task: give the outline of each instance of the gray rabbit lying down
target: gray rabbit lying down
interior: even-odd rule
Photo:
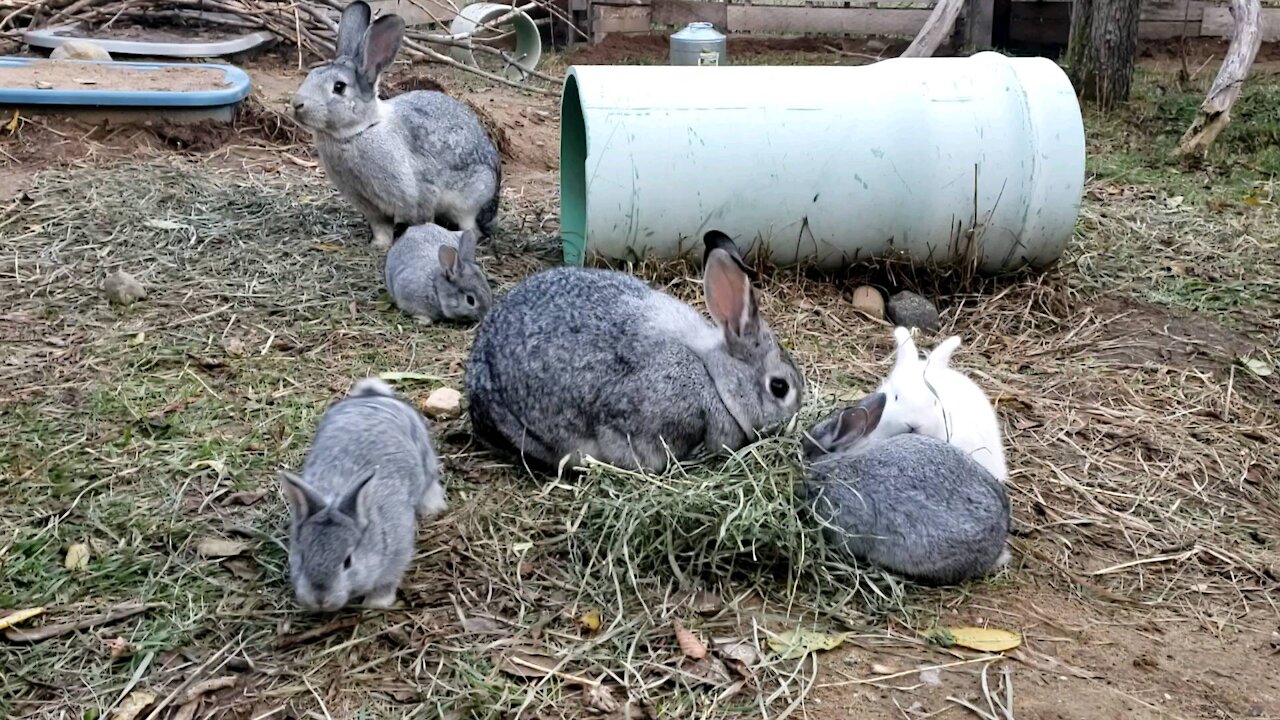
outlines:
[[[1006,545],[1010,524],[1010,505],[1004,486],[972,458],[944,441],[917,434],[899,434],[886,439],[868,438],[879,422],[887,400],[883,393],[874,393],[812,427],[805,442],[805,455],[810,464],[803,492],[830,540],[854,556],[925,584],[944,585],[984,575],[1010,560]]]
[[[344,8],[338,30],[335,59],[312,70],[291,101],[297,121],[312,130],[318,152],[329,179],[370,223],[376,248],[390,248],[396,225],[449,221],[460,230],[479,228],[490,235],[498,208],[501,173],[499,153],[473,109],[446,94],[432,91],[407,92],[384,102],[378,96],[379,80],[398,52],[406,23],[398,15],[384,15],[370,25],[370,6],[359,0]]]
[[[394,603],[396,591],[413,554],[417,517],[425,518],[447,510],[439,463],[426,424],[416,409],[396,397],[394,390],[376,377],[357,382],[346,397],[331,406],[322,418],[300,475],[281,470],[280,479],[290,507],[292,520],[289,553],[291,578],[298,603],[308,609],[334,612],[359,597],[369,607],[389,607]]]
[[[755,293],[731,243],[708,252],[703,285],[713,324],[693,308],[620,271],[560,267],[531,276],[496,302],[478,329],[465,377],[471,420],[477,434],[492,444],[519,453],[534,465],[553,470],[566,455],[576,464],[583,454],[619,466],[655,471],[665,469],[670,456],[686,460],[698,449],[741,448],[761,432],[788,419],[799,409],[804,389],[800,372],[759,313]]]
[[[388,292],[401,310],[424,324],[441,320],[476,321],[483,317],[492,302],[490,286],[483,271],[476,261],[477,232],[473,229],[457,234],[434,224],[411,226],[397,239],[386,257],[385,280]]]

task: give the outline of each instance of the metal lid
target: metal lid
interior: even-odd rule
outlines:
[[[724,35],[715,30],[714,25],[708,22],[694,22],[688,24],[686,27],[674,33],[671,37],[675,39],[684,40],[719,40],[724,38]]]

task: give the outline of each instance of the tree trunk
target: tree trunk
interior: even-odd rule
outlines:
[[[1233,30],[1226,57],[1191,127],[1186,131],[1174,153],[1178,157],[1204,153],[1230,121],[1230,111],[1240,94],[1260,47],[1262,38],[1261,0],[1231,0],[1230,10],[1233,20]]]
[[[1077,91],[1084,100],[1094,102],[1102,109],[1109,110],[1128,100],[1132,83],[1138,32],[1139,0],[1074,0],[1066,60],[1069,74]]]

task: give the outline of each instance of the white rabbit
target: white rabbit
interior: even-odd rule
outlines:
[[[993,407],[986,395],[972,380],[949,366],[951,356],[962,342],[957,335],[947,338],[922,360],[908,329],[899,326],[894,332],[897,351],[895,366],[878,390],[886,395],[887,403],[881,421],[870,435],[870,439],[883,439],[903,433],[916,433],[947,442],[968,455],[1001,482],[1008,480],[1000,423]]]

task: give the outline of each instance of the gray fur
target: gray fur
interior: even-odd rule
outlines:
[[[468,366],[466,384],[471,419],[477,434],[493,444],[519,453],[534,464],[554,469],[566,455],[575,463],[584,454],[615,465],[657,471],[667,467],[669,455],[686,460],[698,449],[740,448],[798,411],[805,387],[799,371],[757,312],[754,293],[727,249],[717,249],[711,256],[707,271],[721,273],[706,282],[709,293],[719,293],[716,305],[742,311],[734,322],[712,324],[691,307],[622,272],[576,268],[557,268],[533,275],[499,299],[479,327]],[[783,399],[771,396],[770,378],[785,384]],[[728,280],[742,294],[727,298],[722,291]]]
[[[484,316],[492,302],[491,290],[485,274],[476,261],[476,230],[455,233],[433,224],[412,226],[396,241],[387,255],[384,275],[388,291],[399,309],[423,323],[443,320],[476,321]]]
[[[915,434],[899,434],[884,440],[863,441],[883,408],[883,395],[879,396],[879,410],[874,408],[876,394],[840,411],[810,429],[805,451],[810,464],[802,494],[811,504],[816,518],[824,524],[829,540],[857,558],[926,584],[943,585],[985,575],[1008,561],[1007,538],[1010,526],[1010,504],[1003,485],[979,464],[946,442]]]
[[[357,0],[343,11],[335,60],[312,70],[292,99],[297,120],[312,130],[324,170],[338,189],[371,223],[375,247],[390,248],[395,225],[447,222],[463,230],[475,228],[491,234],[497,211],[501,172],[499,153],[473,109],[451,97],[436,91],[413,91],[385,101],[378,99],[379,76],[394,59],[405,26],[396,15],[385,15],[369,26],[369,5]]]
[[[416,532],[416,516],[425,518],[447,510],[439,463],[425,422],[413,407],[398,399],[392,389],[379,379],[370,378],[355,384],[347,396],[330,407],[322,418],[300,476],[282,470],[280,480],[291,510],[290,573],[297,601],[305,608],[333,612],[360,597],[367,606],[388,607],[394,603],[396,590],[412,556]]]

